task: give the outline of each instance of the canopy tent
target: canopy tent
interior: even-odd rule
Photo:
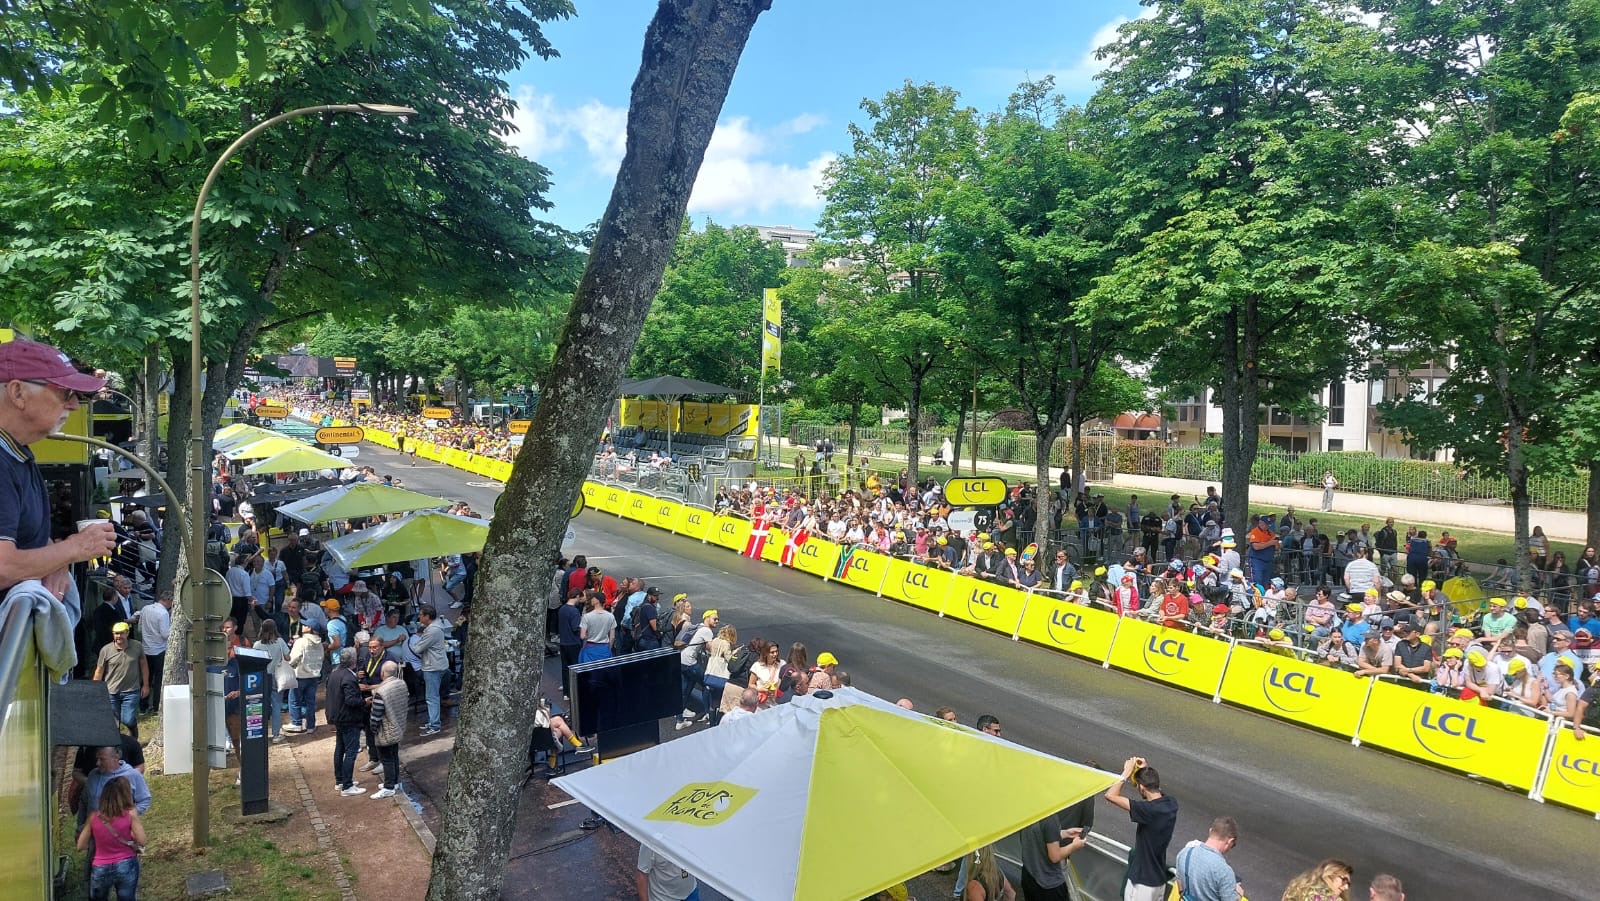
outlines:
[[[294,447],[284,450],[245,468],[244,473],[250,475],[311,472],[329,469],[349,468],[353,465],[345,459],[294,441]]]
[[[213,450],[220,452],[225,452],[231,449],[236,449],[267,438],[280,437],[270,430],[252,426],[241,425],[229,427],[218,432],[213,440]]]
[[[362,518],[380,514],[405,512],[448,507],[449,501],[379,483],[359,482],[341,486],[277,507],[277,512],[307,524]]]
[[[721,396],[739,394],[737,390],[724,386],[676,376],[659,376],[623,383],[618,390],[619,396],[651,397],[660,399],[674,405],[686,396],[713,395]],[[672,442],[672,416],[668,415],[667,454],[671,456]]]
[[[733,899],[851,901],[872,895],[998,839],[1107,788],[1117,776],[1062,760],[961,726],[902,709],[862,692],[843,688],[827,697],[810,696],[557,779],[553,782],[611,822]]]
[[[272,435],[249,443],[237,445],[222,452],[229,460],[258,460],[265,459],[296,448],[310,448],[305,443],[284,436]]]
[[[411,514],[396,520],[329,540],[322,545],[346,569],[411,560],[450,554],[477,552],[481,550],[486,540],[489,526],[487,521],[432,511]]]

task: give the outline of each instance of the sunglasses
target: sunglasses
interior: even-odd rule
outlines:
[[[73,391],[43,380],[30,380],[20,380],[26,383],[50,388],[64,404],[69,402],[74,398],[81,403],[86,403],[92,400],[95,395],[91,393]]]

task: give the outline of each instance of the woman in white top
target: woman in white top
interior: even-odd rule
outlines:
[[[1548,710],[1552,716],[1560,716],[1576,723],[1581,692],[1576,684],[1573,669],[1566,663],[1557,663],[1552,671],[1557,687],[1548,700]],[[1574,735],[1580,737],[1581,729],[1575,729]]]
[[[758,661],[752,664],[750,677],[747,687],[755,689],[761,693],[761,702],[764,707],[776,702],[782,664],[778,647],[774,642],[766,641],[762,645]]]
[[[284,665],[290,649],[279,634],[276,622],[267,618],[262,622],[258,639],[253,645],[253,649],[267,653],[269,658],[265,668],[268,678],[273,680],[273,691],[267,691],[271,742],[283,742],[281,712],[286,706],[288,691],[296,681],[291,672],[287,674],[286,684],[279,685],[277,678],[278,670]]]

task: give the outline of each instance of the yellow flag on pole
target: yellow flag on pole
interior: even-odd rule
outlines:
[[[781,301],[776,288],[766,288],[764,292],[762,346],[762,369],[763,375],[770,367],[775,373],[781,369]]]

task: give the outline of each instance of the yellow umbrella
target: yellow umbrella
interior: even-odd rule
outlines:
[[[381,514],[440,508],[450,505],[446,500],[378,483],[358,482],[333,488],[317,494],[276,508],[278,513],[306,523],[315,523],[363,518]]]
[[[290,450],[299,448],[312,449],[309,445],[286,436],[272,435],[247,444],[241,445],[223,452],[231,460],[262,460]]]
[[[329,454],[299,442],[291,442],[294,446],[259,461],[247,467],[244,471],[246,475],[311,472],[321,470],[347,468],[354,465],[340,457]]]
[[[351,533],[325,542],[323,547],[348,569],[364,566],[420,559],[437,556],[481,551],[488,533],[488,521],[429,511],[410,514],[400,519]]]
[[[213,448],[218,451],[225,451],[242,447],[266,438],[277,437],[276,433],[266,429],[253,426],[243,425],[230,427],[219,431],[213,440]]]

